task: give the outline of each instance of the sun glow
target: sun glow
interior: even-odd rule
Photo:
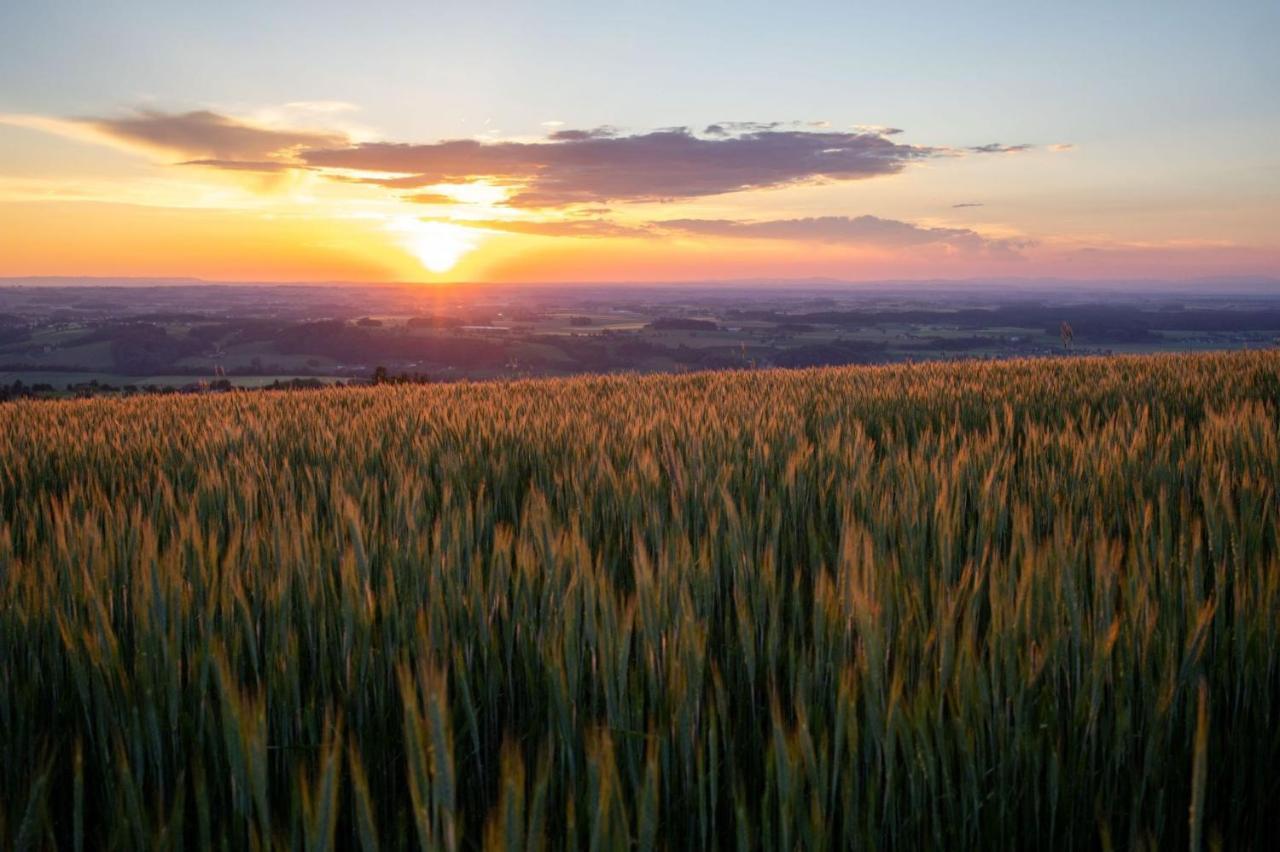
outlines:
[[[441,184],[425,187],[426,192],[435,192],[448,197],[460,204],[475,205],[487,207],[503,203],[512,193],[507,187],[495,185],[485,181],[475,181],[470,183],[460,184]]]
[[[402,245],[430,272],[440,274],[448,272],[466,255],[477,247],[480,236],[477,230],[444,222],[426,222],[411,218],[397,219],[390,227],[401,235]]]

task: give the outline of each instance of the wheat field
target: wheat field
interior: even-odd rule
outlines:
[[[1247,848],[1268,838],[1280,812],[1280,353],[939,364],[14,403],[0,406],[0,847],[8,849],[594,849]]]

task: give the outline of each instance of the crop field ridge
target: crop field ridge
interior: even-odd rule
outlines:
[[[0,406],[0,849],[591,849],[1256,848],[1275,835],[1280,807],[1280,351],[927,364],[6,403]]]

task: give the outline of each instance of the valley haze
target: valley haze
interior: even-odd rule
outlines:
[[[1256,278],[1186,282],[959,281],[895,282],[778,281],[543,285],[402,285],[225,283],[160,279],[83,280],[56,278],[0,281],[0,384],[21,383],[48,396],[191,387],[216,380],[222,387],[367,382],[379,368],[392,375],[431,381],[605,373],[801,367],[922,360],[1199,351],[1275,347],[1280,339],[1280,282]],[[1069,344],[1061,335],[1064,321],[1073,331]]]

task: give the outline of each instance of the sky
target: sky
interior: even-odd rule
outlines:
[[[0,3],[0,276],[147,276],[266,281],[555,282],[836,278],[844,280],[1039,277],[1106,279],[1280,276],[1280,2],[937,3],[399,2],[41,2]]]

